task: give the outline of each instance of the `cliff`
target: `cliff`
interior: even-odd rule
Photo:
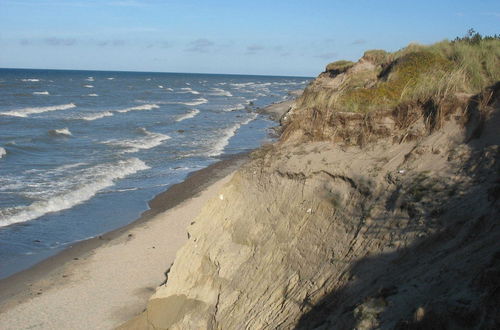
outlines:
[[[144,312],[120,328],[125,329],[341,329],[499,328],[500,324],[498,309],[500,301],[500,133],[500,97],[499,52],[490,53],[491,48],[500,49],[497,39],[477,46],[463,42],[438,44],[428,47],[412,45],[394,54],[377,51],[368,52],[356,63],[346,61],[333,63],[311,83],[282,120],[284,131],[279,141],[255,151],[250,162],[244,165],[221,191],[219,196],[209,202],[188,229],[190,240],[179,252],[168,274],[168,281],[157,289]],[[459,52],[478,55],[483,63],[478,71],[468,66],[466,57],[456,57]],[[474,71],[481,80],[472,81]]]

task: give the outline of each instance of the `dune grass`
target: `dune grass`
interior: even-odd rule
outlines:
[[[326,110],[330,113],[337,111],[365,113],[376,110],[388,110],[404,103],[415,102],[424,103],[432,99],[436,104],[451,98],[458,93],[475,94],[500,80],[500,36],[482,37],[474,31],[467,36],[450,41],[446,40],[429,46],[416,44],[411,44],[395,53],[389,53],[382,50],[371,50],[364,53],[363,60],[368,61],[376,66],[373,72],[349,70],[356,64],[349,61],[339,61],[331,63],[327,66],[327,70],[338,74],[346,72],[346,76],[342,83],[333,91],[331,87],[325,88],[317,88],[306,91],[298,102],[298,106]]]

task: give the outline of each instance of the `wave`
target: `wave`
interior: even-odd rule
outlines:
[[[89,94],[86,95],[88,96],[93,97],[97,97],[100,95],[93,93]]]
[[[162,85],[158,85],[158,88],[163,89],[165,87]]]
[[[233,111],[246,109],[244,108],[246,107],[242,104],[238,104],[235,106],[229,107],[222,109],[227,112]]]
[[[175,91],[171,88],[167,88],[169,87],[163,89],[170,91]]]
[[[253,82],[249,82],[247,83],[231,83],[230,85],[236,88],[241,88],[251,86],[255,84]]]
[[[54,106],[38,107],[31,107],[13,110],[5,112],[0,112],[0,115],[3,115],[19,117],[28,117],[26,116],[33,114],[37,114],[52,111],[65,110],[70,109],[75,107],[77,106],[73,103],[69,103],[69,104],[58,105]]]
[[[84,80],[89,81],[91,82],[95,80],[93,77],[89,77]]]
[[[0,209],[0,226],[4,226],[36,219],[46,214],[60,211],[71,208],[90,199],[100,191],[115,184],[115,181],[142,170],[150,169],[144,162],[137,158],[133,158],[126,160],[122,160],[115,163],[100,164],[82,171],[72,178],[78,178],[78,182],[71,185],[71,189],[66,189],[55,194],[43,200],[37,201],[27,206],[23,206],[11,208]]]
[[[156,104],[146,104],[139,106],[126,108],[124,109],[116,110],[116,112],[123,113],[125,113],[131,111],[150,110],[155,109],[160,107]]]
[[[181,88],[179,89],[183,91],[181,92],[177,92],[180,93],[189,93],[197,95],[200,94],[199,92],[194,90],[191,88]]]
[[[177,102],[177,104],[182,104],[190,106],[195,106],[203,104],[208,103],[208,100],[204,98],[199,98],[189,102]]]
[[[116,78],[112,77],[109,77],[105,79],[109,80],[113,80]]]
[[[68,128],[64,128],[60,129],[53,129],[48,131],[49,135],[56,136],[72,136],[72,134]]]
[[[113,113],[109,111],[105,111],[103,112],[95,113],[80,117],[80,118],[77,119],[87,120],[85,121],[91,121],[106,117],[111,116],[113,116]]]
[[[207,154],[209,157],[213,157],[218,156],[222,154],[225,148],[229,143],[230,139],[235,135],[238,129],[256,119],[257,115],[258,114],[254,113],[248,118],[242,122],[234,125],[224,130],[222,136],[212,147],[211,151]]]
[[[220,96],[232,97],[233,96],[230,92],[220,88],[212,88],[213,93],[211,93],[211,95]]]
[[[44,91],[40,92],[34,92],[31,94],[36,95],[50,95],[48,91]]]
[[[40,80],[41,79],[30,78],[28,79],[21,79],[21,81],[26,82],[39,82]]]
[[[179,116],[176,120],[178,122],[182,121],[186,119],[192,118],[198,114],[200,113],[200,111],[196,109],[194,109],[189,112],[183,115]]]
[[[85,85],[82,87],[89,88],[94,88],[94,86],[92,85]]]
[[[152,110],[160,107],[156,104],[144,104],[144,105],[126,108],[117,110],[98,112],[88,114],[79,116],[73,119],[79,119],[89,121],[91,121],[106,117],[109,117],[114,115],[114,113],[125,113],[131,111]]]
[[[150,132],[143,128],[139,130],[141,134],[145,135],[144,137],[137,139],[112,140],[101,142],[104,144],[126,149],[122,152],[127,153],[132,153],[137,152],[142,149],[150,149],[162,144],[162,142],[171,138],[170,136],[158,133],[154,133]]]
[[[0,159],[4,156],[5,156],[7,152],[6,151],[3,147],[0,147]]]

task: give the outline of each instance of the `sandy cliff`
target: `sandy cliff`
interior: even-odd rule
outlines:
[[[190,239],[178,253],[165,285],[158,288],[142,314],[121,327],[125,329],[287,329],[295,328],[342,329],[396,328],[400,329],[449,328],[494,328],[500,325],[498,306],[500,302],[500,133],[500,84],[491,84],[474,95],[452,87],[441,95],[426,98],[425,91],[407,98],[405,85],[394,98],[392,90],[409,83],[397,80],[405,77],[407,66],[416,64],[410,52],[394,60],[379,52],[368,53],[358,62],[333,64],[311,84],[283,119],[284,131],[280,141],[255,151],[250,162],[243,166],[213,200],[207,203],[188,229]],[[425,57],[417,72],[435,72],[449,64]],[[363,106],[365,90],[373,101]]]

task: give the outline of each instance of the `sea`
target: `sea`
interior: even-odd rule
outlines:
[[[265,106],[291,98],[290,92],[305,87],[311,78],[299,77],[167,73],[12,69],[0,69],[0,279],[25,269],[55,254],[77,242],[94,237],[126,225],[138,218],[148,207],[147,202],[173,184],[180,182],[190,173],[205,167],[229,155],[249,151],[272,139],[269,129],[277,124],[256,110]]]

